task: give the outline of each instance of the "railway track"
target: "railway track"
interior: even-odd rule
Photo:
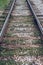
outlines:
[[[30,7],[30,9],[31,9],[32,13],[34,15],[35,18],[39,27],[40,30],[43,36],[43,3],[42,3],[43,1],[40,1],[40,0],[37,1],[34,1],[34,0],[27,0],[27,2]],[[39,2],[38,2],[39,1]]]
[[[7,63],[10,65],[14,64],[13,65],[15,64],[16,65],[27,65],[25,64],[29,65],[32,64],[36,65],[34,64],[41,65],[39,64],[43,65],[43,52],[42,48],[43,50],[42,42],[43,44],[41,37],[41,33],[38,27],[36,21],[35,23],[35,19],[31,11],[29,6],[28,5],[26,0],[16,0],[15,4],[12,11],[10,15],[11,15],[9,19],[7,28],[5,29],[7,29],[4,33],[2,44],[0,44],[1,45],[0,49],[1,48],[0,50],[1,52],[0,56],[1,55],[0,59],[0,63],[3,63],[4,65],[8,64]],[[5,62],[5,64],[4,63]]]
[[[14,0],[10,0],[10,2],[7,7],[6,7],[4,12],[3,13],[0,17],[0,22],[1,20],[0,25],[0,42],[1,42],[6,29],[7,25],[8,25],[8,21],[13,8],[14,4],[15,4],[15,0],[13,1]]]

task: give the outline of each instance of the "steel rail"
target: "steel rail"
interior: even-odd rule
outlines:
[[[30,0],[26,0],[28,5],[29,6],[34,17],[37,23],[42,35],[43,35],[43,29],[41,24],[40,21],[35,13],[35,12],[31,4]]]
[[[5,20],[5,22],[0,33],[0,41],[1,41],[3,36],[5,32],[5,30],[7,26],[9,21],[8,21],[12,11],[16,0],[14,0],[12,3],[11,7],[7,16]]]

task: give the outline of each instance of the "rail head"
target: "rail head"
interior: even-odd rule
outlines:
[[[5,30],[8,24],[8,21],[12,11],[15,4],[16,0],[14,0],[9,11],[7,16],[5,20],[5,22],[0,33],[0,40],[1,38],[0,42],[1,41],[3,36],[5,32]]]
[[[26,0],[28,5],[29,5],[30,8],[32,13],[33,14],[35,19],[36,19],[37,23],[42,35],[43,35],[43,27],[42,27],[40,22],[38,18],[37,19],[37,15],[36,15],[32,6],[30,0]]]

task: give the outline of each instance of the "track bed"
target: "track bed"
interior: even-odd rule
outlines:
[[[2,44],[0,44],[1,45],[0,49],[1,47],[1,52],[0,56],[1,54],[0,60],[0,64],[4,63],[2,64],[4,65],[8,65],[6,64],[11,65],[34,65],[32,64],[37,65],[35,64],[40,65],[40,64],[43,65],[43,49],[41,37],[41,34],[36,23],[35,24],[35,20],[28,6],[26,1],[24,0],[16,0],[16,1],[15,5],[11,14],[11,16],[9,20],[8,26],[3,39]]]

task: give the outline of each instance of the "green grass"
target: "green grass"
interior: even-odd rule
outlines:
[[[11,59],[12,60],[6,60],[8,61],[3,60],[3,62],[1,59],[0,64],[1,65],[17,65],[15,61]]]
[[[11,0],[0,0],[0,9],[4,9],[8,4],[10,1]]]
[[[8,61],[3,60],[3,62],[1,59],[0,64],[1,65],[33,65],[34,61],[32,62],[25,61],[23,62],[15,62],[17,61],[10,59],[12,60],[6,60]]]
[[[27,55],[28,56],[43,56],[43,47],[33,48],[21,48],[11,49],[0,47],[1,52],[0,56],[12,56],[16,55],[23,56]],[[22,51],[22,55],[21,53]],[[25,54],[25,52],[26,52],[26,53]]]

